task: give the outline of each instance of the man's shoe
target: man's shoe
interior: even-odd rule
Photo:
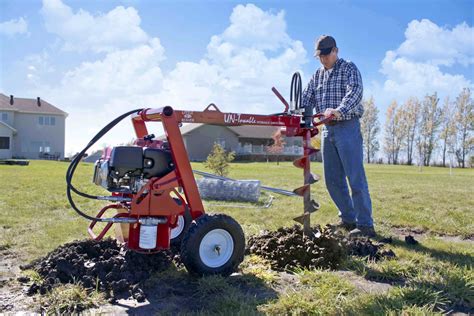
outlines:
[[[356,228],[356,224],[354,223],[348,223],[341,220],[336,224],[332,225],[335,229],[344,229],[348,231],[354,230]]]
[[[373,226],[360,226],[354,229],[349,232],[349,237],[374,237],[377,235]]]

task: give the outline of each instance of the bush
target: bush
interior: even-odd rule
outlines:
[[[204,164],[206,168],[210,169],[216,174],[220,176],[226,176],[229,171],[229,163],[234,160],[235,156],[235,152],[229,152],[227,153],[221,145],[215,143],[211,152],[208,156]]]

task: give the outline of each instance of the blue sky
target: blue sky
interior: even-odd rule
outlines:
[[[366,97],[373,95],[382,121],[386,107],[393,99],[402,102],[411,95],[420,97],[437,90],[441,97],[449,96],[454,99],[462,86],[472,87],[474,78],[474,34],[473,29],[474,7],[471,1],[272,1],[248,2],[222,1],[149,1],[139,0],[117,1],[69,1],[65,0],[23,1],[0,1],[0,50],[1,56],[0,89],[2,93],[26,97],[41,96],[69,113],[66,141],[67,152],[79,149],[97,129],[115,116],[135,106],[160,107],[163,102],[184,109],[202,109],[208,102],[216,102],[225,111],[268,113],[278,111],[280,106],[269,90],[274,85],[287,93],[292,72],[302,70],[305,83],[320,63],[313,58],[314,39],[321,34],[332,34],[340,47],[340,57],[353,61],[359,68],[363,77]],[[103,142],[113,143],[132,139],[131,129],[125,124]]]

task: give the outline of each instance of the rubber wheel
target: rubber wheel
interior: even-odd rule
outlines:
[[[241,227],[232,217],[223,214],[209,215],[206,214],[196,219],[191,225],[182,242],[181,249],[181,259],[189,273],[200,276],[209,275],[217,275],[227,276],[235,272],[238,266],[244,260],[245,243],[245,239],[243,231]]]
[[[183,239],[187,232],[192,221],[192,217],[190,212],[189,207],[185,206],[185,211],[183,215],[179,215],[178,218],[178,226],[172,229],[171,228],[170,241],[171,247],[179,249],[180,246]],[[182,202],[179,199],[175,199],[175,200],[180,206]]]

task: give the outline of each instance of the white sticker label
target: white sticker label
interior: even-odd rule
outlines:
[[[140,230],[139,247],[142,249],[152,249],[156,248],[157,236],[157,226],[153,225],[153,226],[142,225],[140,226]]]

